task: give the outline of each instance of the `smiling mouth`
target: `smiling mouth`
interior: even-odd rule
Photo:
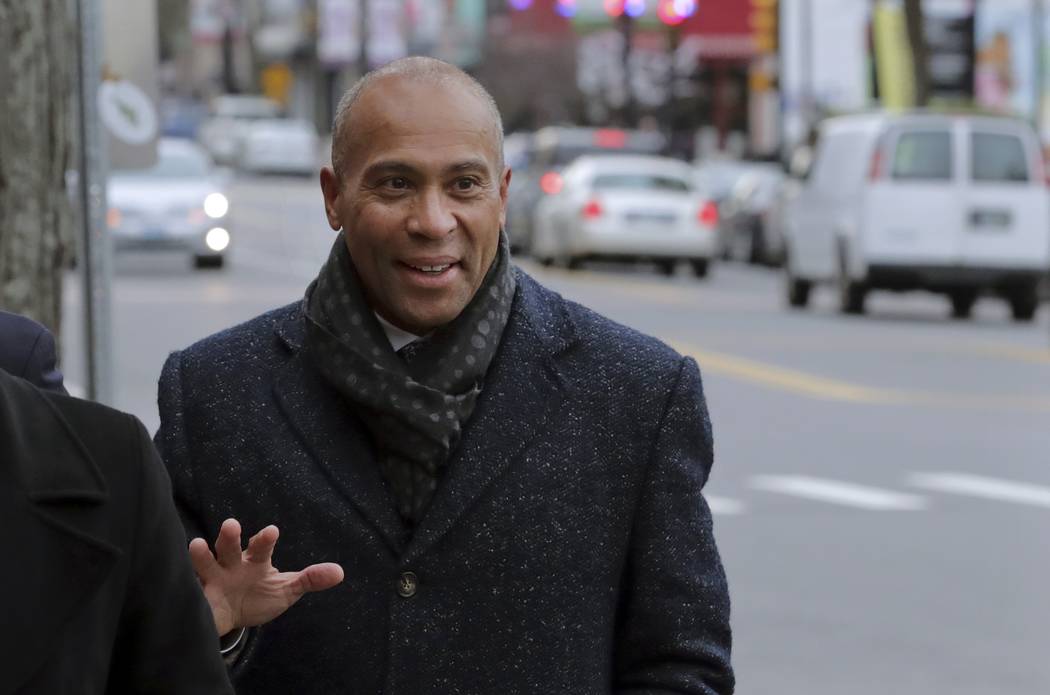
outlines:
[[[421,263],[411,263],[403,262],[403,266],[411,270],[427,276],[437,277],[442,275],[459,265],[455,260],[450,262],[423,264]]]
[[[422,266],[412,265],[408,266],[414,269],[425,273],[437,275],[445,271],[454,264],[448,263],[449,264],[433,265],[426,265]]]

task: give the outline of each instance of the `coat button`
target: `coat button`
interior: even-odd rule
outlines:
[[[411,598],[416,594],[419,582],[417,575],[412,572],[405,571],[401,574],[397,585],[397,591],[400,596],[404,598]]]

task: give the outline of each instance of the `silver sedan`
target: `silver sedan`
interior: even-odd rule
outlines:
[[[542,263],[557,263],[572,268],[587,260],[598,259],[654,262],[666,274],[673,273],[679,261],[688,261],[697,277],[704,277],[716,249],[717,206],[695,189],[695,171],[682,161],[661,157],[614,155],[581,156],[564,170],[537,208],[533,253]]]
[[[113,171],[108,184],[108,228],[116,249],[178,249],[190,252],[197,267],[221,267],[230,242],[229,203],[224,191],[227,177],[215,168],[206,152],[193,141],[163,138],[158,145],[158,160],[153,167],[143,170]]]

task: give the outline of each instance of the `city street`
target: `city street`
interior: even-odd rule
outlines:
[[[838,315],[830,291],[818,290],[807,313],[784,309],[778,271],[717,264],[707,280],[695,280],[683,266],[674,278],[620,266],[590,266],[579,272],[544,269],[525,259],[520,265],[560,293],[639,330],[656,336],[699,361],[715,431],[715,464],[707,492],[731,586],[738,692],[744,695],[933,695],[1046,695],[1050,686],[1050,306],[1030,324],[1013,323],[1002,301],[979,300],[972,321],[952,321],[946,299],[929,295],[872,295],[863,318]],[[334,236],[325,222],[320,191],[314,178],[239,178],[231,192],[231,250],[226,269],[195,271],[182,255],[131,253],[118,256],[113,287],[115,405],[139,416],[151,431],[157,428],[156,383],[166,354],[223,328],[299,298],[326,256]],[[72,386],[84,383],[79,288],[71,274],[65,287],[65,371]]]

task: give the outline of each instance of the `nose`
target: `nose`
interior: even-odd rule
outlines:
[[[449,208],[443,191],[435,190],[436,186],[423,189],[417,199],[408,226],[409,232],[426,236],[435,239],[443,238],[455,229],[457,225],[456,219]]]

